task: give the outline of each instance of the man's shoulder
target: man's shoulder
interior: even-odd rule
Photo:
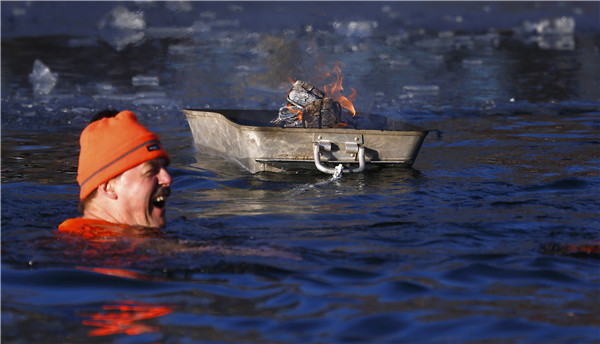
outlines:
[[[79,217],[65,220],[58,227],[59,232],[71,234],[89,238],[96,238],[100,235],[110,237],[120,236],[115,229],[123,229],[129,226],[117,224],[102,220]]]
[[[122,237],[139,238],[157,237],[163,235],[159,230],[109,222],[104,220],[79,217],[65,220],[58,227],[58,231],[61,233],[76,235],[88,239],[102,239]]]

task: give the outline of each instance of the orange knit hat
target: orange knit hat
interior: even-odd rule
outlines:
[[[115,177],[129,169],[149,160],[157,158],[165,158],[169,163],[169,156],[162,146],[159,137],[138,122],[135,113],[128,111],[122,111],[114,117],[103,118],[88,125],[83,131],[80,137],[80,150],[77,180],[80,186],[80,199],[83,200],[101,184]]]

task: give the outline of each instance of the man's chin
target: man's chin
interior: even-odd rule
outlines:
[[[163,228],[166,226],[166,222],[164,218],[158,217],[147,218],[145,225],[142,225],[145,227],[158,229]]]
[[[158,207],[151,205],[146,219],[148,223],[147,226],[153,228],[164,228],[166,225],[165,212],[165,207]]]
[[[166,220],[164,214],[164,209],[160,209],[160,214],[154,214],[149,218],[150,220],[150,227],[155,228],[165,228],[166,226]]]

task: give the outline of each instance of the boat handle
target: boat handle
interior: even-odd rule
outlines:
[[[325,173],[332,174],[336,174],[336,169],[327,167],[322,164],[320,158],[321,142],[313,142],[314,163],[318,170]],[[358,146],[358,153],[359,167],[354,169],[343,169],[342,172],[345,173],[361,172],[365,170],[366,165],[365,160],[365,150],[363,146]],[[324,150],[330,149],[330,144],[326,144],[329,142],[322,142],[324,145]],[[355,146],[354,142],[352,146]]]

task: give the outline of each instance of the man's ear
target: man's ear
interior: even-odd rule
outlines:
[[[103,183],[98,186],[98,192],[100,196],[106,197],[110,199],[116,199],[118,198],[115,190],[114,184],[112,179],[107,182]]]

